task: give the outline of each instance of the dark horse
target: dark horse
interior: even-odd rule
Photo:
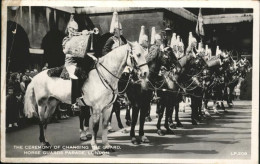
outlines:
[[[176,128],[174,124],[173,123],[172,118],[174,107],[175,109],[175,120],[177,123],[178,128],[183,126],[180,121],[179,118],[178,114],[179,110],[179,103],[181,100],[183,91],[187,93],[193,92],[192,91],[197,88],[197,85],[199,85],[197,79],[193,78],[194,77],[192,76],[197,74],[197,70],[193,69],[198,67],[196,65],[196,64],[204,66],[204,60],[199,56],[195,58],[192,54],[189,54],[178,60],[175,68],[176,71],[171,71],[164,74],[164,75],[166,79],[166,83],[165,88],[157,92],[160,97],[160,99],[157,105],[159,110],[158,112],[157,133],[157,134],[161,136],[165,135],[165,131],[164,133],[160,128],[161,120],[163,116],[164,111],[166,108],[166,114],[165,123],[164,125],[166,129],[166,134],[173,134],[172,129]],[[195,117],[196,112],[196,108],[194,107],[192,111],[192,120],[193,124],[196,124]],[[194,102],[194,100],[192,106],[195,106]],[[196,84],[194,85],[193,83],[198,83]]]
[[[150,104],[153,96],[154,87],[159,87],[160,83],[163,79],[162,77],[158,76],[160,70],[162,66],[169,70],[170,70],[171,67],[174,59],[172,55],[169,54],[173,51],[169,47],[165,48],[163,52],[159,49],[161,48],[155,46],[155,47],[151,48],[149,53],[146,59],[149,69],[150,72],[148,78],[147,89],[142,89],[137,77],[131,79],[135,79],[130,81],[126,90],[126,94],[131,104],[132,108],[132,115],[131,130],[130,132],[131,142],[136,145],[141,143],[140,142],[144,143],[148,143],[150,142],[148,138],[144,135],[144,127],[145,117],[147,113],[150,108]],[[139,113],[140,110],[139,134],[140,140],[137,140],[136,136],[135,135],[135,126],[136,126]],[[124,84],[127,84],[126,80]],[[135,76],[135,72],[134,75],[132,76]]]
[[[166,134],[161,129],[161,120],[162,120],[165,109],[166,109],[166,115],[164,127],[166,128],[166,133],[169,134],[174,134],[172,130],[170,129],[175,128],[172,119],[173,110],[174,106],[177,112],[179,109],[179,103],[182,95],[180,93],[179,86],[174,82],[179,79],[178,78],[181,73],[182,67],[178,60],[177,59],[173,51],[169,52],[174,58],[173,62],[173,68],[169,71],[162,71],[163,76],[164,80],[164,85],[160,85],[163,87],[157,89],[157,96],[160,97],[157,104],[157,112],[158,116],[157,127],[157,131],[158,135],[162,136]],[[175,119],[177,122],[177,126],[182,126],[179,120],[177,114]],[[183,60],[189,60],[193,57],[191,55],[190,56],[186,56]]]
[[[202,54],[198,54],[195,58],[188,56],[186,56],[186,60],[183,56],[179,61],[182,67],[182,70],[178,77],[175,81],[176,86],[180,87],[182,91],[185,96],[189,96],[191,99],[191,108],[192,112],[191,116],[192,124],[197,126],[197,122],[200,121],[203,116],[201,109],[202,105],[203,91],[202,78],[200,78],[203,72],[203,71],[207,66],[207,64],[201,55]],[[178,110],[176,110],[176,119],[178,125],[179,119],[178,114]]]
[[[217,109],[216,101],[221,101],[221,106],[224,111],[226,111],[224,105],[223,100],[227,99],[227,95],[229,91],[228,86],[230,82],[231,80],[232,82],[232,75],[234,74],[233,67],[234,62],[231,56],[229,54],[228,57],[224,58],[220,58],[223,64],[221,65],[217,64],[213,66],[209,66],[204,70],[206,73],[204,79],[204,91],[203,96],[204,98],[203,103],[205,113],[209,116],[211,115],[207,112],[208,107],[207,104],[210,99],[212,99],[214,104],[213,107],[214,112],[217,114],[219,113]],[[208,61],[208,65],[211,65],[212,61],[214,62],[215,59]]]
[[[247,72],[250,72],[251,68],[252,68],[250,62],[245,58],[246,59],[241,59],[236,63],[235,61],[234,64],[229,67],[228,74],[228,79],[227,90],[226,97],[227,103],[230,108],[233,107],[233,102],[231,101],[235,98],[233,98],[233,93],[235,86],[236,86],[240,87],[242,82],[245,78]]]

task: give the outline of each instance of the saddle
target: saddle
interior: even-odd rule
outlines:
[[[75,59],[77,63],[77,67],[75,71],[75,75],[80,79],[85,80],[88,78],[88,74],[91,70],[95,68],[95,66],[96,62],[89,56],[86,53],[84,57],[85,58],[75,58]],[[48,76],[51,77],[57,77],[61,78],[65,80],[70,80],[69,74],[65,66],[63,64],[63,66],[52,68],[47,71]]]

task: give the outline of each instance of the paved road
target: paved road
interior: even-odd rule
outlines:
[[[204,121],[196,126],[191,125],[190,118],[190,110],[187,106],[185,113],[180,112],[180,119],[185,127],[175,129],[175,135],[158,136],[156,132],[156,125],[157,119],[155,116],[155,106],[152,106],[152,122],[145,123],[145,133],[152,143],[148,144],[144,144],[136,146],[131,144],[129,134],[125,134],[120,131],[117,126],[115,117],[114,116],[112,124],[117,131],[109,134],[110,145],[117,146],[118,151],[100,156],[100,158],[111,158],[115,157],[124,158],[178,158],[191,159],[189,158],[205,159],[209,158],[214,159],[229,159],[234,157],[234,153],[241,153],[243,154],[234,158],[239,159],[249,159],[251,154],[251,108],[251,101],[236,101],[234,104],[234,108],[229,110],[229,113],[222,113],[218,115],[214,114],[212,110],[209,111],[212,113],[212,118]],[[6,148],[7,157],[40,157],[44,158],[55,157],[67,157],[72,158],[76,157],[93,158],[90,150],[86,150],[90,145],[90,141],[82,142],[79,139],[79,121],[77,117],[72,117],[66,120],[63,120],[59,123],[53,123],[48,126],[47,136],[50,143],[57,146],[62,146],[66,145],[71,146],[82,146],[81,148],[75,150],[71,147],[67,149],[61,148],[46,152],[36,148],[25,149],[27,145],[36,146],[40,145],[38,140],[39,130],[37,125],[32,125],[22,129],[7,133],[6,138]],[[124,118],[125,114],[125,110],[122,110],[121,117],[125,127],[125,122]],[[21,146],[23,149],[15,149],[14,146]],[[98,143],[101,147],[101,139],[99,136]],[[138,125],[136,129],[138,131]]]

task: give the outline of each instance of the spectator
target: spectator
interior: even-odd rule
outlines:
[[[21,90],[23,95],[25,95],[25,92],[29,83],[30,83],[30,80],[28,76],[27,75],[23,75],[21,79],[20,86]]]
[[[35,75],[38,74],[38,70],[36,69],[33,70]]]
[[[42,71],[46,70],[47,68],[48,70],[48,63],[45,63],[44,68],[43,66]]]
[[[14,95],[20,94],[21,93],[20,82],[19,83],[20,79],[20,75],[17,73],[12,73],[10,77],[10,79],[8,83],[8,86],[14,87],[13,88]]]
[[[14,90],[13,86],[9,86],[8,89],[6,100],[6,125],[8,125],[8,128],[12,128],[14,125],[14,127],[18,127],[18,124],[17,124],[19,117],[19,110],[17,108],[18,104],[17,106],[17,101],[16,97],[14,93]]]

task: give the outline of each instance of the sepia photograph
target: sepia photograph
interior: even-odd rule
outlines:
[[[259,2],[245,1],[237,2],[199,1],[70,1],[32,1],[28,0],[11,2],[4,0],[2,4],[1,67],[1,162],[27,162],[98,163],[255,163],[259,162],[259,47]]]

